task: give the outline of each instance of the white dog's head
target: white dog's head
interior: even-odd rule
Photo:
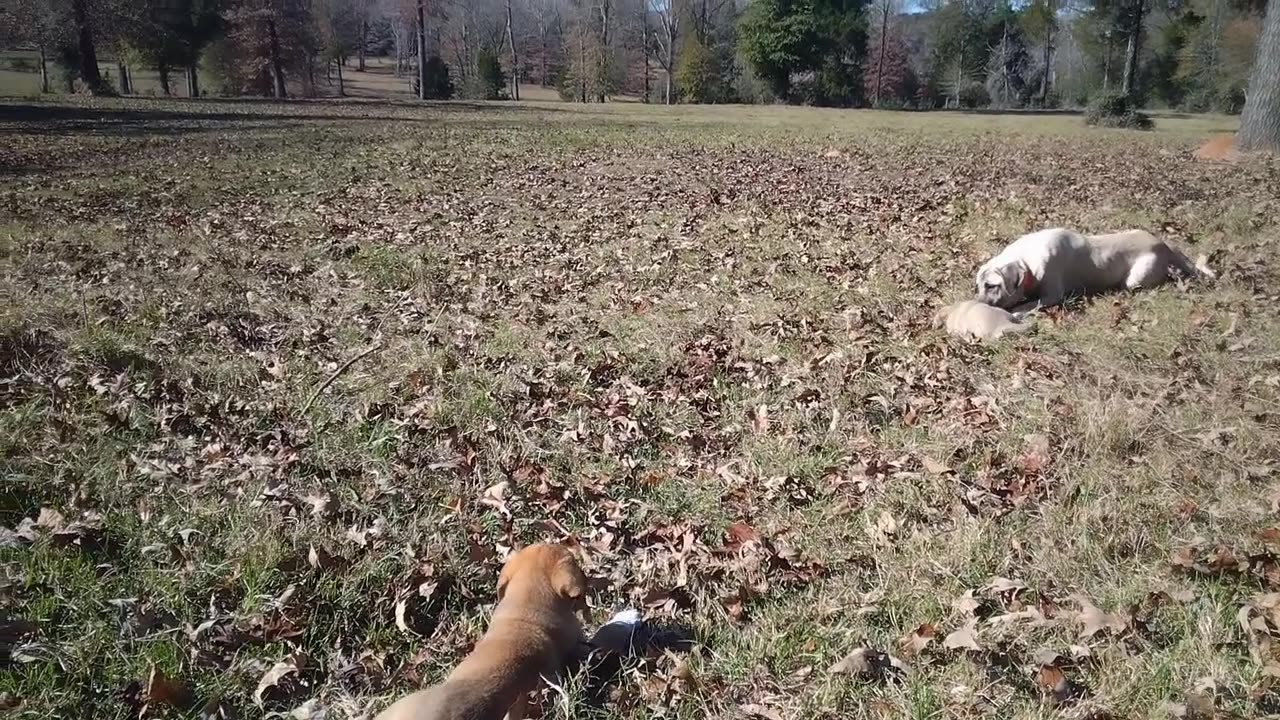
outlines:
[[[1001,265],[995,265],[993,260],[983,265],[978,271],[975,278],[977,300],[986,304],[1002,308],[1011,308],[1027,300],[1036,283],[1034,276],[1024,262],[1016,261]]]

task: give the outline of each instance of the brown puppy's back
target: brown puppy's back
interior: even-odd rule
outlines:
[[[537,689],[541,676],[555,677],[569,658],[578,652],[586,637],[574,613],[584,602],[587,582],[571,553],[562,545],[544,544],[527,547],[513,555],[504,567],[498,583],[499,601],[487,632],[467,657],[452,671],[443,683],[402,698],[378,715],[376,720],[501,720],[510,710],[515,718],[523,711],[527,695]]]

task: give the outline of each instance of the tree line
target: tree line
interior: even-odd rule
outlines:
[[[1155,104],[1196,111],[1241,111],[1263,24],[1266,0],[930,0],[905,8],[902,0],[8,0],[0,14],[3,44],[37,49],[43,89],[82,89],[92,93],[131,92],[131,69],[144,67],[158,72],[163,92],[253,94],[282,97],[317,93],[318,75],[342,92],[344,72],[362,72],[368,55],[394,58],[394,70],[422,97],[518,98],[521,84],[554,88],[567,100],[598,103],[622,94],[662,103],[783,102],[838,106],[1007,108],[1081,106],[1098,94],[1118,93],[1138,104]],[[110,81],[99,70],[102,59],[113,60],[118,69]]]

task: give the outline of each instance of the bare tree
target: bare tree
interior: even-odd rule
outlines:
[[[540,70],[540,84],[544,87],[550,86],[552,82],[550,71],[553,49],[560,46],[563,40],[563,0],[530,0],[528,8],[533,18],[537,33]]]
[[[1245,105],[1242,113],[1240,130],[1237,136],[1237,146],[1242,150],[1268,150],[1280,152],[1280,2],[1272,0],[1268,6],[1247,93]]]
[[[506,38],[510,47],[511,59],[511,98],[517,101],[520,99],[519,94],[520,71],[519,58],[513,28],[512,0],[506,0],[505,8],[506,22]]]
[[[655,34],[655,44],[658,51],[657,59],[665,74],[664,104],[672,105],[675,101],[674,70],[680,29],[681,13],[674,0],[648,0],[653,3],[652,8],[659,21],[659,32]]]
[[[417,72],[418,98],[426,101],[428,93],[427,72],[426,18],[424,0],[417,0],[416,8]]]
[[[873,10],[879,37],[878,43],[876,47],[875,74],[875,82],[872,88],[872,101],[873,107],[879,105],[883,88],[884,70],[889,29],[898,13],[898,0],[876,0]]]

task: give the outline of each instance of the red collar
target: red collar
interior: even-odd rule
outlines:
[[[1021,276],[1020,283],[1020,289],[1025,293],[1029,293],[1034,289],[1036,280],[1033,274],[1028,270],[1024,270]]]

